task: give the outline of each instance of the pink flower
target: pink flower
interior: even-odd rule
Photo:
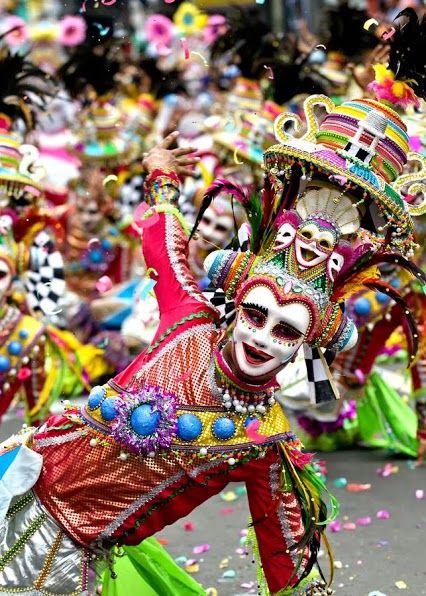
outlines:
[[[67,15],[60,21],[59,42],[64,46],[75,46],[82,43],[85,39],[86,33],[86,23],[83,17]]]
[[[172,39],[173,25],[172,21],[166,16],[159,14],[154,14],[149,16],[145,25],[145,33],[148,40],[150,42],[157,45],[166,46],[170,43]]]
[[[29,38],[29,32],[26,24],[24,20],[17,16],[9,16],[5,21],[3,27],[3,32],[10,32],[5,35],[5,39],[6,43],[10,46],[19,46],[24,44]]]
[[[226,22],[224,15],[216,14],[212,15],[208,18],[207,24],[204,29],[203,34],[204,42],[208,44],[212,44],[219,36],[225,33],[228,28]]]

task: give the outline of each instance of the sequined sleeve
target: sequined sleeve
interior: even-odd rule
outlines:
[[[152,206],[167,204],[172,205],[176,205],[180,194],[180,187],[178,175],[173,172],[169,172],[157,169],[156,169],[145,179],[145,191],[144,196],[147,203]]]

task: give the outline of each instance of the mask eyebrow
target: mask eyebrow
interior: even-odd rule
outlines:
[[[256,310],[260,312],[266,316],[268,316],[268,309],[263,306],[252,303],[248,303],[244,302],[240,305],[244,307],[244,308]]]

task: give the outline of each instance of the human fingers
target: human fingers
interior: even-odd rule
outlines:
[[[194,153],[198,150],[196,148],[192,147],[180,147],[182,148],[177,148],[172,150],[172,152],[176,157],[184,155],[191,153]]]
[[[171,144],[175,141],[179,134],[176,130],[168,135],[158,144],[158,148],[162,148],[166,149],[170,147]]]
[[[195,165],[200,162],[200,158],[196,157],[191,158],[187,158],[180,157],[177,161],[180,167],[181,166],[191,165]]]

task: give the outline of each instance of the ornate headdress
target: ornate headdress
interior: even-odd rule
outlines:
[[[409,346],[412,360],[418,344],[418,336],[412,316],[403,299],[393,287],[379,279],[378,263],[388,262],[404,267],[425,283],[425,275],[405,259],[405,255],[411,256],[414,245],[412,215],[425,211],[425,201],[413,211],[399,190],[408,183],[401,174],[407,160],[408,142],[405,126],[396,111],[383,102],[367,99],[348,101],[337,107],[327,96],[310,96],[304,105],[307,128],[302,135],[302,120],[294,114],[284,113],[275,120],[275,133],[279,142],[264,153],[265,182],[262,197],[245,197],[240,188],[234,188],[234,195],[245,207],[252,230],[250,252],[218,251],[206,259],[206,270],[214,285],[223,288],[227,297],[238,305],[250,288],[257,284],[270,286],[279,301],[302,301],[310,308],[312,319],[306,337],[306,344],[338,351],[350,347],[356,338],[355,325],[344,313],[344,300],[364,286],[385,292],[400,305],[409,327]],[[404,89],[416,78],[416,93],[424,94],[423,73],[410,68],[409,77],[400,69],[401,84]],[[407,193],[423,191],[415,174],[411,174]],[[296,127],[292,135],[288,129],[289,122]]]

